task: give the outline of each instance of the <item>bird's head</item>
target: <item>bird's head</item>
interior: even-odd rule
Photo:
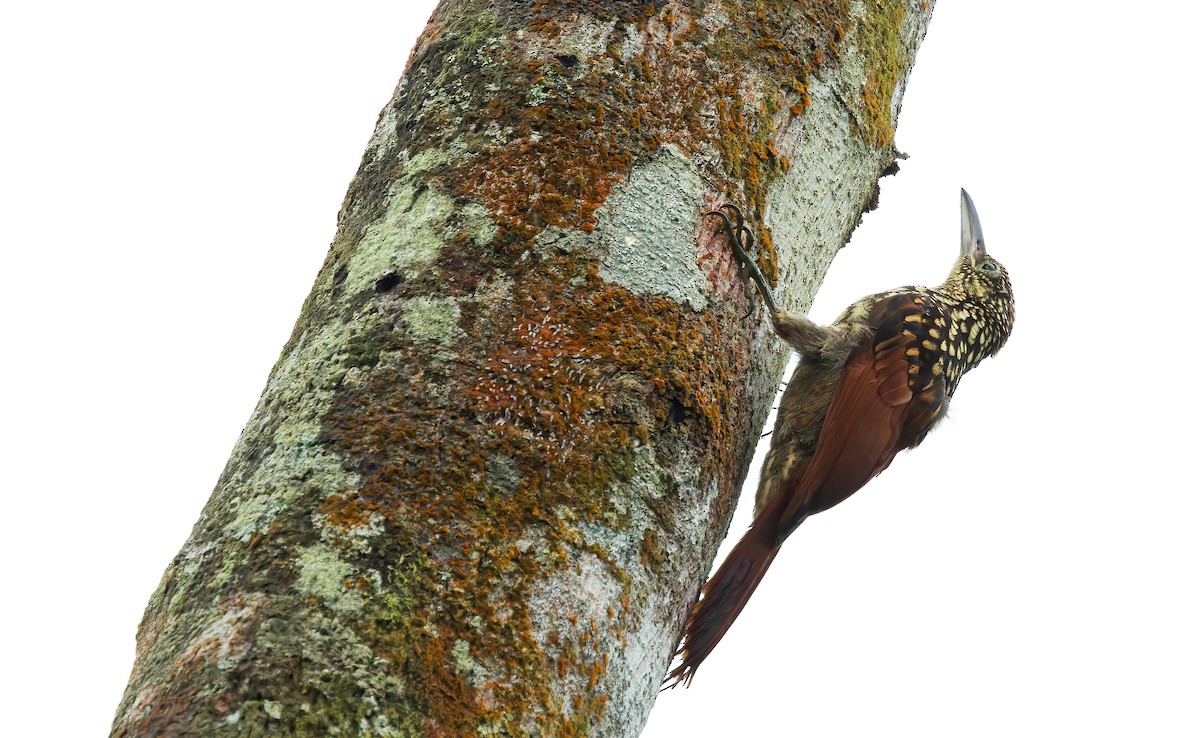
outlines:
[[[1009,275],[1003,265],[987,252],[978,214],[972,200],[966,191],[961,190],[961,247],[960,256],[942,289],[963,303],[983,312],[1000,339],[993,350],[998,350],[1011,330],[1014,318],[1014,303]]]

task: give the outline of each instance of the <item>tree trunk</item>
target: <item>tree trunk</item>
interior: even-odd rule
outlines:
[[[727,201],[742,206],[759,237],[762,263],[785,304],[802,310],[897,158],[892,133],[908,71],[932,10],[925,2],[539,2],[447,0],[435,11],[372,138],[340,212],[338,233],[288,344],[208,504],[149,604],[138,634],[137,661],[113,728],[115,736],[391,735],[636,736],[645,722],[687,614],[724,534],[786,357],[755,308],[708,211]]]

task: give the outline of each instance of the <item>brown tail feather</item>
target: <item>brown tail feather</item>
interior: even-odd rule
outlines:
[[[674,687],[681,682],[688,686],[698,667],[716,646],[741,611],[772,562],[778,550],[774,520],[764,520],[762,515],[729,554],[719,569],[705,584],[685,628],[682,644],[676,655],[683,655],[681,664],[670,672],[664,681],[664,688]]]

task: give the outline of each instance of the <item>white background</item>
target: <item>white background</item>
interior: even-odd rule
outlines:
[[[811,314],[824,322],[861,294],[902,284],[940,282],[958,249],[958,187],[967,186],[978,206],[990,249],[1013,274],[1019,314],[1010,346],[963,381],[950,421],[845,505],[806,523],[786,546],[752,601],[690,688],[662,695],[644,736],[1194,736],[1200,733],[1200,605],[1197,601],[1199,486],[1195,479],[1196,271],[1196,12],[1186,3],[992,3],[941,1],[915,65],[896,140],[911,157],[883,186],[882,201],[837,260]],[[4,683],[5,735],[104,735],[132,667],[134,631],[149,595],[190,530],[265,382],[332,239],[340,201],[433,2],[346,2],[326,11],[289,3],[21,3],[0,20],[0,312],[4,347],[0,370]],[[750,522],[740,510],[734,535]]]

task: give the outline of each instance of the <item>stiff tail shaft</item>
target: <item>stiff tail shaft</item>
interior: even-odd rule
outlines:
[[[768,569],[778,551],[775,521],[772,516],[761,516],[729,554],[720,568],[705,584],[685,628],[682,644],[678,653],[682,658],[681,664],[669,673],[663,683],[668,687],[673,687],[680,683],[689,684],[699,666],[717,645],[743,608]]]

